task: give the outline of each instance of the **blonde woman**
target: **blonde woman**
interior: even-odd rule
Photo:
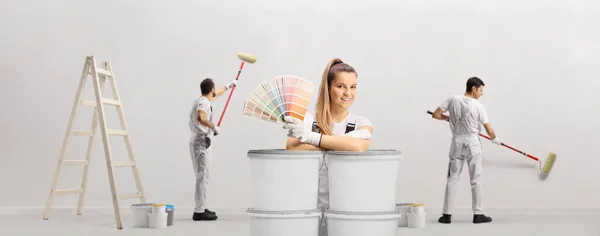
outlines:
[[[349,109],[353,103],[356,96],[357,80],[357,73],[355,69],[338,58],[334,58],[327,64],[322,77],[319,94],[314,115],[307,113],[303,121],[290,116],[285,117],[286,123],[283,128],[289,130],[286,146],[286,150],[324,150],[364,152],[369,148],[373,129],[369,118],[350,113]],[[324,167],[320,170],[319,191],[319,208],[327,208],[329,197],[328,192],[328,170]]]

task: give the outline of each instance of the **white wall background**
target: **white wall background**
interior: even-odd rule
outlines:
[[[46,200],[85,56],[94,55],[100,60],[110,60],[113,64],[145,190],[149,201],[166,202],[182,207],[192,207],[194,180],[188,149],[189,130],[186,123],[191,102],[198,95],[201,76],[212,76],[219,85],[234,79],[240,62],[234,55],[240,50],[258,55],[257,63],[245,67],[223,122],[222,135],[214,138],[214,162],[209,197],[212,208],[244,208],[250,205],[249,167],[246,152],[250,149],[284,148],[285,132],[279,126],[243,117],[241,113],[244,98],[263,80],[279,74],[294,74],[303,76],[318,84],[325,65],[333,57],[341,58],[358,69],[360,82],[357,99],[351,111],[371,117],[375,130],[372,148],[400,149],[404,154],[398,184],[398,202],[422,202],[431,207],[442,207],[450,133],[446,123],[430,119],[425,110],[436,108],[447,96],[462,93],[466,78],[479,75],[487,84],[483,100],[500,140],[544,159],[551,150],[559,155],[551,177],[543,183],[537,179],[535,162],[508,149],[485,143],[484,199],[486,208],[509,207],[600,207],[597,143],[599,99],[594,94],[600,87],[597,64],[600,59],[600,3],[592,0],[553,1],[432,1],[277,1],[273,0],[251,1],[31,1],[21,0],[0,2],[1,41],[0,48],[1,93],[0,144],[0,207],[42,207]],[[85,205],[89,207],[111,207],[110,193],[100,136],[96,137]],[[64,188],[79,187],[82,167],[64,169],[59,186]],[[457,207],[470,207],[470,191],[466,168],[458,192]],[[117,170],[118,190],[122,193],[134,192],[131,170]],[[87,138],[77,137],[71,142],[68,159],[83,159]],[[77,129],[90,126],[92,108],[82,108],[76,122]],[[115,158],[126,158],[123,139],[115,137],[112,142]],[[55,206],[76,207],[77,195],[56,197]],[[107,114],[111,127],[118,125],[114,107]],[[228,95],[214,104],[217,120]],[[86,96],[92,99],[92,87],[88,86]]]

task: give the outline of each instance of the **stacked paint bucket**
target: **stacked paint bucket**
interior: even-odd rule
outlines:
[[[396,236],[399,221],[402,215],[396,208],[396,195],[398,170],[401,153],[395,150],[371,150],[363,152],[288,151],[281,149],[273,150],[249,150],[248,155],[252,178],[252,205],[247,211],[250,217],[250,230],[252,236],[277,236],[281,235],[292,236],[354,236],[363,235]],[[321,168],[327,168],[329,183],[329,207],[323,211],[318,208],[319,174]]]
[[[398,223],[402,215],[396,207],[397,180],[401,155],[400,151],[392,150],[371,150],[364,152],[326,152],[325,157],[329,179],[329,207],[324,213],[328,236],[355,236],[364,235],[397,236]]]
[[[398,210],[402,215],[397,227],[402,227],[419,228],[424,227],[426,223],[426,213],[424,208],[424,204],[416,203],[400,203],[396,206]]]
[[[250,236],[317,236],[322,214],[321,210],[317,208],[319,171],[323,162],[323,151],[288,151],[281,149],[271,149],[269,150],[251,150],[246,154],[250,160],[251,180],[251,205],[246,213],[250,216]]]
[[[133,227],[140,228],[151,228],[156,229],[165,228],[173,225],[174,209],[172,205],[161,204],[151,203],[142,203],[138,204],[131,204],[131,211],[133,215]]]

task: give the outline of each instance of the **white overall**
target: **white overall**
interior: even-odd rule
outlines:
[[[209,100],[205,97],[200,97],[194,101],[190,114],[189,127],[190,127],[191,135],[189,143],[190,154],[196,179],[195,188],[195,205],[194,212],[199,213],[203,213],[206,207],[207,191],[209,181],[210,165],[212,157],[212,148],[209,129],[198,122],[197,114],[197,110],[201,109],[205,110],[210,121],[212,122],[212,107]]]
[[[482,145],[480,137],[478,135],[481,129],[482,124],[489,122],[483,105],[474,99],[460,95],[451,97],[442,105],[443,109],[450,111],[450,127],[452,131],[452,139],[449,154],[449,162],[443,210],[443,214],[451,214],[452,206],[454,201],[456,185],[458,183],[465,161],[469,170],[470,183],[472,196],[472,209],[475,214],[483,214],[482,199],[482,190],[481,177],[483,173],[482,158]]]

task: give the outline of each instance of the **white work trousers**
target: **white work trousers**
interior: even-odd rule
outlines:
[[[205,209],[206,201],[206,195],[209,179],[209,170],[212,156],[211,158],[212,151],[210,138],[206,136],[196,136],[191,139],[189,144],[191,157],[196,178],[195,191],[195,207],[194,212],[199,213],[203,213]]]
[[[482,161],[482,147],[480,139],[475,134],[470,136],[465,136],[453,137],[449,153],[449,163],[443,210],[443,214],[451,214],[451,211],[454,200],[456,187],[463,169],[464,163],[466,160],[469,170],[470,182],[472,198],[472,209],[475,214],[483,214],[482,199],[482,192],[481,177],[483,172]]]

